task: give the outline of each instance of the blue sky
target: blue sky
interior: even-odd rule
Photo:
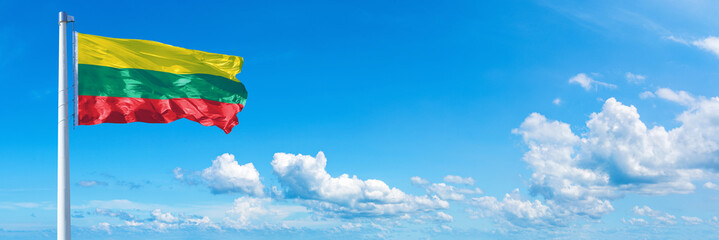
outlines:
[[[0,145],[0,239],[55,239],[57,11],[66,11],[75,17],[78,32],[111,37],[147,39],[192,49],[242,56],[246,61],[238,77],[249,90],[246,108],[238,115],[240,122],[230,134],[186,120],[165,124],[108,124],[75,127],[69,131],[73,239],[283,239],[290,234],[305,239],[415,239],[618,238],[708,239],[719,236],[719,101],[716,97],[719,86],[719,23],[714,16],[718,5],[709,1],[589,1],[581,3],[566,1],[449,1],[277,2],[238,1],[127,3],[27,1],[0,1],[0,57],[5,92]]]

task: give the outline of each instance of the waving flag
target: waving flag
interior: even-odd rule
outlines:
[[[247,96],[247,92],[243,84],[234,76],[242,70],[243,58],[234,56],[211,53],[181,48],[153,41],[129,39],[120,39],[77,33],[78,75],[78,125],[93,125],[103,123],[128,123],[132,122],[167,123],[183,118],[198,122],[206,126],[217,126],[228,133],[238,124],[237,113],[243,109]]]

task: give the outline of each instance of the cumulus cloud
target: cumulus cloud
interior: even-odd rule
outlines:
[[[474,179],[471,177],[467,177],[465,178],[460,176],[452,175],[446,175],[443,180],[448,183],[461,184],[470,185],[474,185]]]
[[[537,200],[532,201],[528,200],[522,200],[518,189],[515,189],[512,193],[507,193],[501,201],[494,197],[490,196],[486,196],[472,199],[471,203],[478,208],[479,211],[469,213],[478,215],[482,217],[498,217],[496,219],[514,226],[525,227],[552,226],[563,225],[560,218],[557,217],[550,207],[543,204]]]
[[[124,221],[124,223],[126,226],[135,227],[141,226],[145,224],[142,222],[137,222],[133,220],[131,221]]]
[[[185,173],[182,168],[178,167],[176,167],[173,171],[174,177],[176,180],[180,180],[181,181],[185,179]]]
[[[657,97],[686,106],[691,106],[695,104],[697,99],[690,94],[684,91],[676,91],[666,88],[659,88],[655,93]]]
[[[643,216],[651,217],[661,223],[671,225],[676,224],[676,217],[673,215],[656,210],[649,208],[651,207],[645,206],[642,207],[636,206],[632,209],[632,212],[638,215]]]
[[[715,216],[714,216],[709,220],[707,220],[707,223],[716,227],[719,227],[719,217]]]
[[[453,200],[455,201],[464,200],[466,195],[478,194],[482,194],[484,192],[478,188],[471,189],[465,188],[460,188],[442,183],[433,183],[433,184],[425,186],[427,193],[438,196],[440,199],[447,200]]]
[[[682,113],[677,119],[682,125],[669,131],[660,126],[649,128],[641,121],[635,107],[624,105],[612,98],[606,101],[601,112],[592,114],[587,124],[588,132],[581,138],[571,132],[568,124],[555,121],[549,121],[543,116],[535,113],[529,116],[515,133],[522,135],[531,150],[523,157],[535,171],[533,178],[537,187],[541,186],[556,190],[552,193],[573,196],[581,196],[583,190],[591,195],[611,197],[613,192],[619,190],[650,194],[689,193],[695,188],[691,181],[693,177],[701,177],[717,168],[716,154],[719,149],[719,125],[714,122],[719,119],[719,113],[714,112],[719,106],[719,98],[703,101],[693,108]],[[553,187],[552,178],[564,181],[568,180],[569,185],[559,184]],[[565,166],[556,166],[552,164],[562,164]],[[538,194],[543,189],[537,188]]]
[[[112,230],[140,232],[161,232],[193,230],[257,230],[301,228],[314,225],[332,225],[338,223],[314,218],[299,219],[290,216],[307,216],[310,211],[305,207],[298,205],[294,202],[289,204],[267,197],[242,196],[235,199],[228,208],[224,204],[194,205],[187,210],[202,213],[202,215],[187,214],[183,211],[174,210],[168,211],[164,209],[177,209],[173,207],[151,204],[132,203],[123,199],[123,204],[92,203],[88,205],[73,206],[74,209],[83,209],[80,213],[87,213],[86,217],[97,217],[88,221],[96,220],[109,222],[108,228]],[[114,207],[114,209],[101,208],[87,209],[97,205],[107,207]],[[212,221],[219,218],[218,222]]]
[[[653,93],[654,92],[649,91],[645,91],[639,94],[640,99],[644,99],[653,98],[657,96]]]
[[[572,84],[577,84],[579,85],[587,91],[593,89],[591,88],[596,88],[599,86],[610,88],[616,88],[616,85],[603,82],[595,80],[590,77],[584,73],[580,73],[576,75],[569,79],[569,83]]]
[[[555,105],[560,105],[562,101],[560,98],[556,98],[551,102]]]
[[[360,223],[356,223],[349,222],[342,224],[339,228],[345,231],[355,231],[359,230],[362,226],[362,224]]]
[[[419,218],[423,220],[426,220],[436,222],[453,222],[454,220],[453,216],[451,216],[451,215],[441,211],[438,211],[434,213],[436,214],[430,215],[421,215]]]
[[[160,209],[155,209],[151,211],[134,209],[141,214],[150,217],[139,217],[122,210],[118,209],[111,210],[98,208],[88,214],[94,215],[110,217],[122,220],[122,224],[103,224],[96,226],[96,230],[106,231],[110,233],[112,229],[116,229],[138,231],[165,232],[169,230],[188,229],[220,229],[219,225],[212,222],[209,217],[205,216],[187,215],[180,213],[165,212]]]
[[[451,222],[455,219],[450,215],[446,213],[439,211],[438,210],[436,217],[436,219],[441,220],[439,221]]]
[[[703,223],[703,220],[697,217],[683,216],[681,216],[681,219],[686,223],[684,224],[691,225],[695,225]]]
[[[446,225],[442,225],[441,224],[440,229],[435,230],[435,232],[439,232],[446,231],[450,232],[454,230],[450,227]]]
[[[264,186],[260,180],[259,173],[251,162],[240,166],[235,159],[234,155],[225,153],[214,160],[209,168],[204,169],[201,173],[202,178],[214,194],[229,193],[242,193],[254,196],[264,196]],[[178,174],[179,170],[176,171],[175,178],[183,176]]]
[[[537,212],[533,220],[522,222],[544,224],[553,216],[555,222],[561,222],[565,219],[581,216],[597,219],[614,210],[611,201],[630,193],[650,195],[684,194],[693,192],[696,187],[692,182],[716,176],[719,166],[719,98],[700,98],[695,98],[691,106],[677,117],[680,126],[668,130],[661,126],[647,127],[640,119],[636,107],[625,105],[613,98],[607,99],[600,112],[591,114],[586,124],[586,132],[575,134],[567,123],[550,120],[538,113],[531,113],[513,133],[520,135],[528,148],[523,158],[532,172],[530,180],[530,194],[543,197],[544,201],[533,205]],[[485,196],[477,205],[500,212],[505,212],[502,202]],[[646,215],[669,225],[676,221],[676,217],[669,215]],[[516,225],[526,215],[513,215],[501,214]],[[677,93],[678,98],[656,95],[682,102],[689,102],[685,96],[692,95]],[[504,200],[514,200],[518,198],[509,195]]]
[[[413,184],[420,185],[424,185],[429,184],[429,181],[420,177],[416,176],[412,177],[410,179]]]
[[[191,172],[183,169],[179,167],[176,167],[173,171],[174,179],[185,184],[192,185],[197,185],[202,183],[202,180],[200,174],[202,173],[195,171],[196,172]]]
[[[695,105],[700,102],[705,101],[704,97],[696,97],[689,93],[685,91],[677,91],[667,88],[658,88],[655,92],[645,91],[639,94],[640,99],[645,99],[657,97],[661,99],[679,104],[687,107],[691,107]]]
[[[186,219],[183,225],[189,226],[198,227],[201,229],[206,229],[210,228],[215,229],[220,229],[220,227],[214,223],[213,223],[209,217],[205,216],[204,217],[198,218],[193,218],[191,217]]]
[[[269,214],[268,206],[272,199],[266,198],[242,197],[235,199],[232,209],[228,211],[228,215],[231,215],[225,219],[229,224],[232,228],[239,229],[246,229],[251,228],[256,226],[251,221],[265,215]]]
[[[622,218],[622,222],[626,224],[633,225],[638,225],[643,226],[648,225],[648,222],[645,220],[641,218],[632,218],[626,219]]]
[[[699,40],[693,41],[692,44],[693,45],[699,48],[710,52],[719,57],[719,37],[710,36],[709,37]]]
[[[629,83],[637,84],[641,84],[642,83],[646,80],[646,76],[640,75],[641,74],[636,74],[629,72],[628,71],[625,75],[626,78]]]
[[[715,190],[719,190],[719,185],[715,184],[711,182],[706,182],[703,186],[704,188],[709,189]]]
[[[698,48],[709,52],[719,57],[719,37],[711,36],[701,39],[692,41],[680,37],[670,36],[664,38],[684,45],[690,46],[694,46]]]
[[[286,190],[285,197],[297,199],[306,206],[314,210],[318,214],[344,217],[348,218],[370,216],[396,216],[406,213],[422,212],[448,208],[450,203],[435,196],[416,196],[407,194],[396,188],[391,188],[383,181],[374,179],[362,180],[354,176],[343,174],[338,177],[332,177],[325,169],[327,162],[324,153],[320,152],[314,157],[300,154],[276,153],[271,164],[275,173],[278,177],[279,181]]]
[[[286,228],[290,227],[284,221],[288,216],[299,213],[304,214],[309,212],[305,207],[293,205],[281,205],[274,199],[266,197],[258,197],[245,196],[235,199],[231,209],[227,211],[224,219],[224,225],[229,228],[236,229],[242,229],[246,230],[268,228],[273,229]]]
[[[165,223],[173,223],[178,221],[178,218],[172,215],[171,213],[167,212],[163,213],[161,209],[156,209],[151,212],[152,219],[158,221]]]
[[[479,188],[466,188],[458,187],[447,184],[448,183],[459,184],[464,185],[474,185],[474,179],[470,177],[464,177],[453,175],[446,175],[443,180],[447,183],[431,183],[425,179],[416,176],[411,178],[412,183],[425,189],[428,194],[431,195],[436,196],[443,200],[461,201],[465,199],[466,195],[482,194],[484,192]]]
[[[112,233],[110,224],[106,222],[101,222],[91,228],[94,230],[99,231],[103,231],[109,233],[107,234],[111,234]]]

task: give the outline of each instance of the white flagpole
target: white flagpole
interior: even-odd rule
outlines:
[[[57,198],[57,240],[70,240],[70,199],[69,176],[69,141],[68,114],[67,81],[67,39],[66,33],[68,20],[72,21],[72,17],[63,12],[59,12],[59,54],[58,77],[58,165]]]

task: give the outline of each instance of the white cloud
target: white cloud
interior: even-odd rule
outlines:
[[[446,213],[439,211],[437,213],[437,219],[443,221],[448,222],[452,222],[454,220],[452,216]]]
[[[682,38],[676,37],[672,35],[664,38],[675,42],[678,43],[686,45],[689,45],[689,42],[686,40]]]
[[[467,177],[465,178],[460,176],[452,175],[448,175],[444,177],[443,180],[448,183],[461,184],[470,185],[474,185],[474,179],[471,177]]]
[[[165,223],[174,223],[178,221],[178,218],[174,216],[170,213],[169,212],[163,213],[160,209],[156,209],[151,212],[151,215],[154,220],[159,221]]]
[[[94,226],[93,227],[94,230],[103,231],[108,232],[106,233],[111,234],[111,225],[109,223],[105,222],[101,222]]]
[[[686,223],[684,224],[691,225],[695,225],[703,223],[703,220],[697,217],[683,216],[681,216],[681,219]]]
[[[640,208],[639,206],[635,206],[632,210],[633,213],[643,216],[646,216],[651,214],[655,211],[647,206],[644,206]]]
[[[707,220],[707,222],[708,224],[713,226],[715,227],[719,227],[719,217],[715,216],[714,216],[709,220]]]
[[[589,77],[585,74],[583,73],[581,73],[577,75],[571,78],[570,77],[569,83],[574,83],[578,84],[586,90],[592,89],[591,88],[592,86],[591,85],[594,80]]]
[[[685,39],[673,36],[669,36],[664,38],[681,44],[688,45],[692,45],[706,51],[710,52],[719,57],[719,37],[711,36],[707,37],[703,39],[696,40],[691,42]]]
[[[616,88],[616,85],[603,82],[595,80],[588,76],[584,73],[580,73],[576,75],[569,79],[570,84],[574,83],[579,85],[586,90],[589,90],[598,86],[601,86],[609,88]]]
[[[134,221],[126,221],[124,222],[126,226],[135,227],[141,226],[145,224],[142,222],[137,222],[133,220]]]
[[[444,200],[462,200],[465,198],[464,194],[461,194],[457,192],[455,187],[453,186],[448,185],[444,183],[434,183],[426,188],[427,192],[431,194],[437,195],[440,198]]]
[[[672,215],[667,214],[667,216],[659,216],[655,218],[657,220],[662,223],[671,225],[676,224],[676,217]]]
[[[719,147],[719,126],[714,126],[712,119],[719,119],[719,113],[714,113],[712,109],[719,108],[719,98],[702,102],[699,108],[684,112],[678,119],[683,125],[668,132],[661,125],[650,129],[641,121],[635,107],[624,105],[610,97],[606,102],[601,113],[592,113],[587,125],[589,131],[580,138],[570,131],[569,125],[555,121],[549,123],[544,116],[535,113],[529,116],[515,133],[521,134],[530,148],[524,158],[534,170],[533,178],[535,190],[540,193],[547,188],[554,194],[545,194],[550,198],[562,195],[575,198],[586,194],[606,198],[612,198],[615,191],[620,190],[649,194],[686,193],[693,191],[692,177],[701,177],[703,172],[712,170],[699,168],[703,164],[713,164],[712,159]],[[590,166],[602,166],[602,168],[594,168]]]
[[[414,176],[410,178],[410,179],[413,184],[420,185],[424,185],[429,184],[429,181],[420,177],[416,176]]]
[[[116,218],[122,220],[123,224],[115,225],[108,224],[100,227],[108,229],[119,229],[137,231],[137,230],[157,232],[164,232],[175,229],[186,229],[190,228],[195,229],[221,229],[218,225],[214,223],[206,216],[186,215],[182,213],[176,213],[166,212],[160,209],[155,209],[151,211],[135,209],[132,210],[143,215],[149,214],[149,217],[137,217],[125,211],[117,209],[113,210],[105,209],[97,209],[89,214]]]
[[[643,226],[648,225],[648,222],[645,220],[641,218],[634,218],[626,219],[622,218],[622,222],[626,224],[634,225],[638,225]]]
[[[200,178],[200,172],[189,172],[179,167],[176,167],[173,171],[174,179],[186,184],[191,185],[196,185],[201,183],[202,182]]]
[[[341,229],[345,231],[354,231],[359,230],[362,226],[362,224],[360,223],[356,223],[348,222],[341,225],[340,228]]]
[[[451,231],[454,230],[450,227],[446,225],[441,225],[441,229],[444,231]]]
[[[606,100],[601,112],[591,114],[586,124],[586,132],[576,135],[567,123],[549,120],[539,113],[532,113],[513,133],[521,135],[529,149],[524,155],[523,159],[532,171],[530,182],[530,194],[542,196],[545,200],[542,205],[548,208],[546,216],[570,217],[585,216],[596,219],[614,210],[610,201],[630,193],[656,195],[692,193],[695,188],[693,181],[705,179],[716,175],[719,164],[716,160],[719,152],[719,98],[696,98],[691,107],[677,117],[678,127],[668,130],[661,126],[648,127],[640,120],[636,107],[624,105],[613,98]],[[676,220],[670,215],[656,217],[658,221],[669,224]],[[499,205],[497,200],[491,201],[491,197],[484,197],[485,206]],[[691,96],[678,92],[678,96]],[[508,196],[509,200],[518,198]]]
[[[215,159],[210,167],[203,170],[201,176],[213,193],[217,194],[224,193],[242,193],[254,196],[264,196],[264,186],[260,180],[259,173],[251,162],[240,166],[235,159],[234,155],[225,153]]]
[[[646,76],[640,75],[641,74],[636,74],[629,72],[628,71],[625,75],[626,78],[629,83],[637,84],[641,84],[642,83],[646,80]]]
[[[640,99],[645,99],[652,98],[656,97],[656,95],[650,91],[645,91],[639,94]]]
[[[441,211],[438,211],[434,213],[436,214],[430,215],[421,215],[419,218],[423,220],[425,220],[437,222],[453,222],[454,220],[453,216],[451,216],[451,215]]]
[[[286,220],[288,216],[299,213],[304,214],[309,212],[305,207],[293,205],[282,205],[270,198],[262,197],[254,197],[245,196],[235,199],[231,209],[227,211],[224,220],[225,225],[234,229],[254,229],[269,228],[273,229],[282,228],[288,228]]]
[[[236,199],[235,200],[232,209],[227,212],[231,217],[226,218],[226,220],[232,228],[239,229],[245,229],[257,226],[250,221],[271,213],[270,212],[267,207],[272,199],[266,198],[242,197]]]
[[[666,88],[659,88],[655,93],[658,97],[666,100],[680,104],[680,105],[689,106],[696,104],[696,98],[694,97],[690,94],[684,91],[674,91],[670,89]]]
[[[444,200],[452,200],[457,201],[465,199],[465,195],[480,194],[484,192],[478,188],[471,189],[463,188],[459,188],[443,183],[434,183],[425,187],[426,191],[430,194],[435,195]]]
[[[449,203],[435,196],[415,196],[407,194],[396,188],[391,188],[382,181],[374,179],[362,180],[354,176],[343,174],[338,177],[332,177],[325,169],[327,162],[323,152],[319,152],[316,157],[298,154],[276,153],[271,164],[282,186],[286,188],[286,197],[299,199],[302,203],[320,214],[347,217],[382,216],[395,216],[403,214],[449,208]]]
[[[212,222],[210,218],[206,216],[205,216],[201,218],[188,218],[183,225],[186,225],[199,227],[202,229],[214,228],[215,229],[220,229],[220,227]]]
[[[184,173],[182,169],[183,168],[177,167],[173,170],[174,178],[177,180],[183,180],[184,178]]]
[[[538,200],[531,201],[527,200],[522,200],[517,188],[511,193],[507,193],[503,200],[499,201],[496,197],[487,196],[472,199],[471,203],[479,209],[478,213],[470,212],[470,214],[476,214],[482,217],[497,217],[496,219],[510,224],[514,226],[526,227],[541,226],[554,226],[563,224],[550,207],[543,204]]]
[[[139,228],[146,230],[158,232],[165,232],[169,230],[184,229],[200,229],[204,230],[209,229],[214,229],[218,230],[222,229],[207,216],[197,216],[193,215],[189,216],[181,213],[177,214],[173,214],[169,212],[164,212],[160,209],[155,209],[150,214],[150,218],[144,221],[134,222],[138,220],[130,222],[125,222],[125,226]]]
[[[711,182],[706,182],[703,186],[704,188],[709,189],[715,190],[719,190],[719,185],[715,184]]]
[[[655,210],[647,206],[639,207],[640,206],[635,206],[632,210],[635,214],[643,216],[651,217],[660,222],[660,223],[672,225],[672,224],[676,224],[676,217],[670,214]]]
[[[560,105],[562,101],[561,100],[560,98],[556,98],[551,102],[555,105]]]
[[[719,37],[710,36],[704,39],[693,41],[692,44],[693,45],[700,48],[701,49],[708,51],[714,54],[718,57],[719,57]]]

